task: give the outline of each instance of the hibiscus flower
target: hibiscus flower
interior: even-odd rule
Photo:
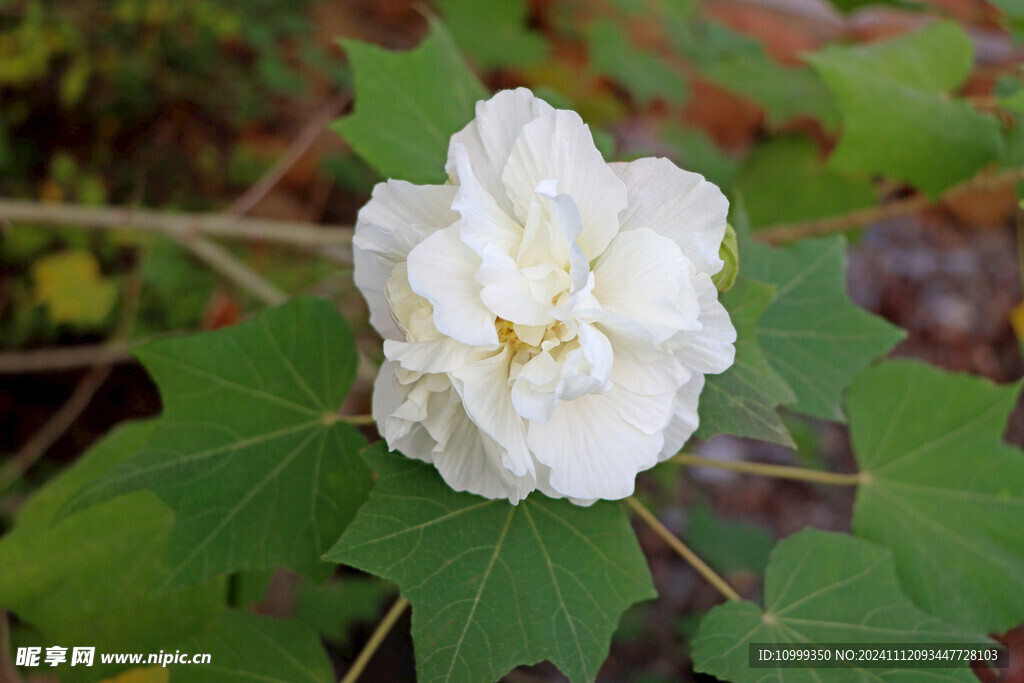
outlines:
[[[589,129],[574,111],[556,110],[521,87],[477,103],[475,119],[451,138],[446,168],[450,183],[421,186],[398,180],[377,184],[369,202],[359,213],[354,236],[355,281],[369,304],[372,325],[384,338],[385,361],[374,386],[373,415],[390,448],[433,464],[453,489],[517,502],[534,490],[580,503],[627,497],[633,492],[636,475],[677,452],[698,426],[698,401],[707,373],[720,373],[733,363],[736,334],[711,278],[724,266],[718,254],[726,230],[727,200],[716,186],[660,157],[608,165],[595,146]]]

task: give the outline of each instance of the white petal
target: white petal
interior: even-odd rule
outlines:
[[[583,224],[579,209],[572,197],[567,194],[556,194],[556,190],[546,191],[543,183],[537,187],[537,193],[547,198],[550,227],[557,229],[562,241],[556,241],[555,236],[551,234],[552,253],[557,253],[559,265],[568,265],[572,284],[571,292],[577,292],[586,286],[589,275],[589,262],[577,240],[583,232]]]
[[[480,264],[479,256],[459,240],[459,225],[455,224],[430,236],[408,253],[408,278],[413,291],[429,300],[434,308],[434,324],[440,332],[460,342],[474,346],[498,344],[498,339],[494,326],[495,316],[480,301],[481,286],[473,279]]]
[[[549,352],[546,350],[532,357],[519,371],[511,390],[511,399],[516,412],[525,419],[544,422],[550,419],[558,399],[556,390],[561,374],[561,369]]]
[[[524,423],[512,405],[509,386],[511,352],[507,346],[490,356],[480,353],[460,368],[453,371],[451,375],[461,395],[468,415],[473,422],[504,451],[500,464],[516,476],[534,475],[533,462],[526,444]]]
[[[408,280],[408,264],[403,262],[394,267],[385,286],[385,295],[393,319],[404,334],[399,338],[408,341],[420,341],[438,337],[438,331],[433,322],[433,308],[428,300],[413,291]]]
[[[593,268],[595,284],[593,294],[606,312],[634,320],[651,333],[653,343],[661,343],[680,330],[700,329],[697,320],[700,309],[697,293],[692,285],[690,265],[675,242],[645,228],[619,233]]]
[[[501,208],[490,191],[480,183],[471,165],[466,149],[461,145],[453,144],[452,151],[459,174],[459,188],[450,207],[462,216],[460,237],[465,244],[479,253],[487,245],[496,245],[509,254],[517,249],[522,237],[522,227]]]
[[[372,398],[372,414],[381,436],[386,438],[385,427],[385,422],[401,404],[402,399],[398,394],[395,384],[394,364],[389,361],[384,361],[379,370],[375,380]]]
[[[473,352],[475,348],[446,337],[441,337],[423,342],[402,342],[394,340],[384,340],[384,354],[389,360],[397,363],[406,369],[424,373],[444,373],[449,372],[465,364]]]
[[[734,363],[735,354],[736,331],[725,308],[718,300],[716,288],[708,275],[702,273],[694,278],[693,283],[698,294],[701,308],[699,318],[702,328],[695,332],[682,332],[670,341],[670,345],[677,347],[676,354],[686,365],[702,373],[716,374],[724,371]],[[680,344],[679,340],[686,340],[684,345]]]
[[[403,339],[404,336],[392,320],[384,293],[387,280],[395,265],[405,260],[410,250],[427,236],[457,220],[459,215],[449,209],[457,188],[449,186],[418,186],[402,181],[390,180],[376,185],[371,200],[359,211],[353,240],[354,280],[366,299],[369,307],[371,324],[384,338]]]
[[[422,424],[409,422],[394,416],[405,401],[409,388],[396,382],[393,363],[385,361],[382,365],[375,381],[372,402],[372,413],[381,435],[387,443],[390,450],[399,450],[407,456],[428,462],[434,461],[432,455],[435,442]]]
[[[692,376],[692,371],[671,354],[658,350],[647,350],[614,344],[614,361],[611,377],[612,382],[616,385],[638,394],[651,395],[675,394]]]
[[[375,186],[370,200],[358,213],[357,221],[374,226],[381,232],[394,234],[393,238],[401,240],[406,237],[403,233],[411,227],[418,237],[411,238],[410,246],[435,231],[452,224],[459,217],[450,207],[458,188],[450,185],[417,185],[401,180],[389,180]]]
[[[395,381],[395,364],[385,361],[375,383],[373,399],[373,413],[391,450],[399,450],[405,455],[434,464],[445,481],[455,490],[466,491],[491,498],[507,498],[514,504],[535,488],[535,481],[531,475],[518,478],[501,465],[502,451],[468,418],[460,397],[443,375],[424,376],[410,385],[403,385]],[[411,422],[397,416],[403,413],[409,416],[413,413],[424,421]],[[408,404],[419,400],[422,405],[403,411]],[[433,385],[430,392],[427,385]]]
[[[593,392],[603,391],[607,389],[613,364],[613,350],[608,338],[594,326],[584,323],[579,326],[578,334],[579,348],[568,353],[562,368],[562,378],[556,391],[563,400],[572,400]]]
[[[619,216],[622,231],[646,228],[673,239],[699,271],[712,275],[721,270],[723,262],[719,257],[719,249],[725,234],[728,209],[728,201],[717,186],[707,181],[701,175],[683,170],[665,158],[643,158],[632,162],[610,164],[611,168],[624,182],[628,189],[628,208]]]
[[[529,279],[520,271],[512,257],[495,245],[489,243],[481,251],[481,265],[475,276],[478,283],[482,286],[480,297],[482,301],[495,315],[511,322],[523,325],[545,325],[553,321],[550,312],[553,307],[549,299],[546,304],[535,296]]]
[[[592,260],[602,252],[618,231],[618,213],[627,206],[626,187],[609,168],[594,145],[590,130],[575,112],[558,110],[537,118],[525,125],[514,145],[502,175],[502,180],[518,220],[524,223],[536,189],[543,180],[556,179],[559,193],[570,195],[579,209],[582,220],[582,232],[577,240],[588,260]]]
[[[554,111],[552,107],[532,94],[527,88],[501,91],[488,100],[476,102],[476,116],[464,129],[452,136],[449,148],[446,172],[457,181],[461,181],[455,162],[453,151],[456,145],[464,145],[481,184],[507,213],[512,214],[512,205],[506,195],[501,178],[503,169],[513,146],[523,126],[540,116]]]
[[[539,462],[550,467],[549,486],[561,495],[583,500],[600,499],[621,499],[632,494],[637,473],[655,465],[663,444],[661,433],[649,434],[630,423],[624,416],[643,413],[646,405],[635,405],[636,396],[623,390],[614,389],[604,394],[590,394],[572,401],[559,401],[551,420],[545,423],[530,422],[527,442]]]
[[[487,438],[469,418],[463,410],[445,423],[447,429],[446,442],[433,455],[435,465],[445,482],[456,491],[465,491],[493,499],[508,498],[514,505],[533,488],[531,477],[517,478],[503,467],[488,447]]]
[[[458,395],[452,391],[448,402],[435,408],[425,425],[436,443],[433,450],[432,459],[442,477],[454,490],[465,491],[490,498],[509,498],[513,504],[535,487],[532,477],[516,477],[501,465],[502,451],[470,420]]]
[[[699,397],[705,384],[705,376],[700,373],[695,373],[690,380],[681,387],[676,396],[673,417],[664,431],[664,441],[663,449],[659,457],[660,462],[676,454],[696,430],[699,425],[698,406]]]

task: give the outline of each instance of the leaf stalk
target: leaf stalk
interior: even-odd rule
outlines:
[[[355,683],[391,629],[410,603],[404,597],[399,597],[381,621],[359,654],[351,667],[339,683]]]
[[[680,453],[670,459],[671,462],[693,467],[706,467],[762,476],[810,482],[820,484],[831,485],[854,486],[864,482],[864,475],[860,473],[837,473],[789,466],[741,461],[729,461],[712,459],[686,453]]]
[[[727,600],[740,600],[741,596],[720,576],[716,573],[697,555],[678,538],[647,508],[634,497],[627,497],[625,502],[643,521],[696,571],[719,591]]]

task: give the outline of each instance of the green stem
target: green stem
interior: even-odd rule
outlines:
[[[351,667],[339,683],[355,683],[376,651],[387,635],[409,604],[406,599],[400,597],[389,610],[377,627]]]
[[[864,482],[864,475],[860,473],[839,473],[822,471],[796,467],[739,461],[716,460],[686,453],[681,453],[671,458],[671,462],[694,467],[703,467],[720,469],[749,474],[802,481],[828,485],[837,485],[854,486]]]
[[[634,497],[629,497],[624,500],[647,525],[703,577],[710,583],[728,600],[740,600],[741,596],[720,576],[716,573],[698,556],[677,537],[647,508]]]

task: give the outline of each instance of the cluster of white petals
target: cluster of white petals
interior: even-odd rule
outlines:
[[[718,252],[726,230],[727,201],[716,186],[662,158],[647,158],[628,163],[604,163],[588,128],[574,112],[554,109],[522,88],[477,103],[475,119],[451,138],[447,166],[449,184],[420,186],[393,180],[377,185],[368,204],[360,211],[355,232],[355,281],[369,304],[372,324],[384,338],[385,360],[374,387],[373,414],[390,448],[433,464],[454,489],[517,502],[533,490],[583,503],[631,495],[637,473],[674,454],[698,427],[697,404],[706,373],[720,373],[733,363],[736,334],[710,277],[724,267]]]

